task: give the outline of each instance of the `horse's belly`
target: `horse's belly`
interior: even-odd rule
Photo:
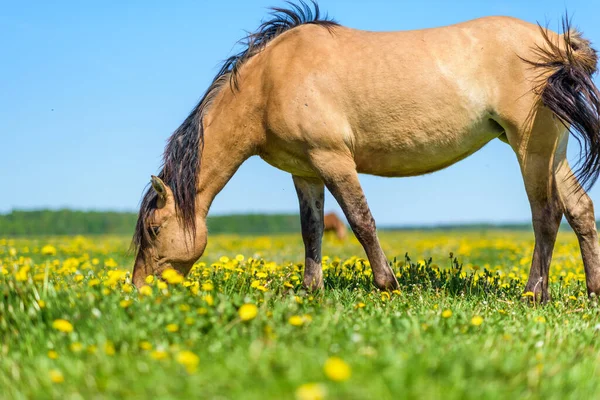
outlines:
[[[477,151],[487,143],[501,134],[502,130],[499,125],[489,119],[461,129],[438,132],[399,133],[395,135],[384,137],[374,134],[359,147],[355,149],[355,160],[358,172],[375,175],[393,177],[421,175],[439,170],[449,166],[463,159]]]

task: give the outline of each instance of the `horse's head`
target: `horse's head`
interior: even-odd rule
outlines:
[[[145,284],[145,278],[150,275],[161,275],[166,269],[173,268],[183,275],[187,274],[196,260],[203,254],[207,240],[207,231],[204,219],[199,218],[190,223],[179,216],[172,189],[156,176],[152,176],[152,187],[143,200],[139,214],[134,242],[137,248],[137,254],[133,272],[133,284],[139,288]]]

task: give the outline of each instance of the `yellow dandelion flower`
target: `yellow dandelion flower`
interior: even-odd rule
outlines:
[[[241,254],[237,254],[235,258],[238,262],[240,262],[244,261],[245,257]]]
[[[291,316],[288,320],[289,324],[293,325],[294,326],[301,326],[304,324],[304,320],[301,316],[295,315],[293,316]]]
[[[43,255],[52,256],[56,255],[57,250],[56,249],[54,246],[50,245],[46,245],[42,247],[41,252]]]
[[[98,279],[94,278],[95,279],[91,279],[88,283],[88,287],[91,287],[99,285],[102,282]]]
[[[131,300],[127,299],[122,299],[119,304],[121,308],[126,308],[132,305],[134,303]]]
[[[131,293],[133,290],[133,286],[131,284],[127,283],[122,286],[122,291],[125,293]]]
[[[203,291],[212,291],[214,289],[214,285],[212,283],[208,282],[203,284],[202,285],[201,287]]]
[[[54,350],[49,350],[47,354],[50,359],[57,359],[59,357],[58,353]]]
[[[197,282],[194,282],[193,286],[192,284],[190,290],[192,294],[197,295],[199,291],[199,286]]]
[[[144,285],[139,290],[140,295],[143,296],[151,296],[152,294],[152,289],[150,286]]]
[[[158,289],[163,290],[167,288],[167,284],[163,281],[158,280],[157,285]]]
[[[203,297],[204,301],[210,306],[214,305],[214,300],[213,296],[209,294]]]
[[[115,348],[112,342],[108,341],[107,341],[104,346],[104,350],[106,355],[112,356],[116,353]]]
[[[471,320],[471,324],[474,326],[480,326],[483,322],[484,321],[482,317],[480,316],[474,316]]]
[[[534,322],[541,323],[545,323],[546,321],[546,320],[544,316],[537,316],[534,320],[536,321]]]
[[[104,281],[104,285],[108,287],[115,288],[118,282],[124,280],[127,274],[127,271],[123,270],[111,270],[107,271],[108,279]]]
[[[156,360],[162,360],[167,358],[168,357],[168,353],[166,351],[162,350],[155,350],[150,354],[151,358],[155,359]]]
[[[62,319],[57,319],[52,324],[53,328],[61,332],[68,333],[72,332],[73,330],[73,326],[69,321]]]
[[[46,307],[46,302],[43,300],[38,300],[37,303],[41,310],[42,309]]]
[[[71,351],[75,352],[79,352],[82,351],[83,347],[83,345],[79,342],[74,342],[69,346]]]
[[[148,284],[152,284],[154,281],[154,277],[153,275],[149,275],[145,278],[145,282]]]
[[[208,313],[208,309],[204,308],[205,307],[201,307],[197,309],[197,314],[202,315],[204,315]]]
[[[356,304],[355,307],[356,309],[360,309],[365,307],[366,305],[365,303],[361,302],[360,302]]]
[[[192,373],[195,372],[199,363],[199,357],[191,351],[182,351],[178,353],[176,358],[177,362],[183,365],[188,373]]]
[[[327,359],[324,365],[324,371],[327,378],[331,380],[336,382],[340,382],[345,381],[349,379],[351,375],[351,370],[350,366],[339,357],[331,357]]]
[[[151,350],[152,348],[152,344],[150,342],[146,341],[143,341],[139,343],[139,345],[140,349],[145,350]]]
[[[28,279],[28,275],[31,268],[30,266],[26,265],[19,269],[19,270],[16,275],[17,282],[18,281],[25,281]]]
[[[441,315],[442,315],[443,318],[450,318],[453,314],[453,312],[449,309],[447,309],[443,311]]]
[[[238,313],[239,316],[242,321],[248,321],[253,319],[256,317],[258,313],[258,309],[256,305],[248,303],[243,305],[239,308]]]
[[[104,263],[107,268],[114,268],[118,266],[118,264],[116,262],[113,258],[110,258],[106,260],[105,259]]]
[[[166,329],[167,331],[172,333],[180,331],[179,330],[179,326],[176,324],[168,324],[166,327]]]
[[[184,281],[184,277],[175,270],[171,268],[169,268],[162,273],[162,278],[168,282],[170,284],[178,284],[183,282]]]
[[[49,371],[49,375],[51,382],[56,383],[63,383],[64,381],[64,377],[61,371],[54,369],[53,369]]]
[[[307,383],[300,386],[296,389],[295,396],[297,400],[322,400],[326,398],[327,392],[325,385],[318,383]]]

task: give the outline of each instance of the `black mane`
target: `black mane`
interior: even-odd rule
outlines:
[[[239,71],[244,62],[264,49],[269,42],[284,32],[304,24],[313,24],[323,26],[329,29],[339,25],[334,21],[321,16],[317,2],[311,0],[312,6],[301,0],[298,5],[287,1],[289,8],[271,8],[271,19],[262,23],[256,32],[248,34],[241,42],[244,46],[243,50],[225,60],[222,66],[198,104],[170,138],[165,149],[162,169],[158,175],[173,191],[177,216],[188,234],[193,238],[195,237],[195,198],[204,140],[203,118],[214,98],[228,81],[232,90],[239,90],[238,83]],[[146,190],[142,200],[132,244],[136,252],[150,244],[152,238],[145,223],[156,208],[157,194],[151,187]]]

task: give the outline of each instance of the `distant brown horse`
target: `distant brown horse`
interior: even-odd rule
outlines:
[[[347,230],[345,223],[338,217],[336,213],[331,212],[324,215],[324,232],[333,231],[336,235],[339,240],[344,240],[346,236]]]
[[[195,109],[172,135],[165,149],[163,168],[142,200],[134,241],[138,250],[132,277],[136,286],[144,285],[144,277],[173,267],[185,275],[204,251],[207,241],[206,217],[212,201],[244,161],[254,155],[291,174],[298,193],[305,251],[304,285],[310,288],[322,288],[321,251],[324,185],[335,196],[370,262],[376,287],[393,290],[399,285],[379,242],[374,222],[358,178],[358,173],[386,176],[413,176],[440,170],[468,156],[496,138],[510,145],[519,163],[532,212],[535,246],[528,283],[525,288],[543,301],[548,299],[548,278],[551,258],[561,217],[565,214],[579,239],[589,293],[600,293],[600,252],[592,202],[579,183],[593,185],[600,171],[600,95],[592,80],[598,58],[589,41],[565,22],[562,35],[511,17],[488,17],[440,28],[398,32],[374,32],[351,29],[320,17],[318,9],[302,4],[275,10],[273,18],[247,37],[245,50],[227,60]],[[565,155],[569,132],[575,134],[582,144],[582,159],[575,179]]]

